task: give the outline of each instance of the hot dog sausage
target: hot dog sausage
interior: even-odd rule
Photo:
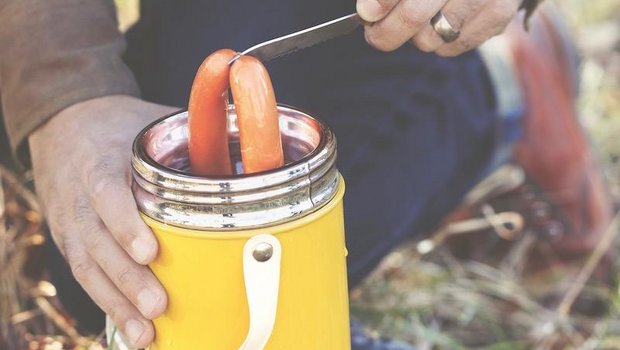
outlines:
[[[278,114],[275,95],[267,70],[259,60],[250,56],[243,56],[233,63],[230,73],[230,84],[237,114],[240,138],[241,154],[245,173],[253,173],[281,167],[284,163],[284,159],[278,119]]]
[[[189,128],[189,155],[192,173],[196,175],[231,175],[232,171],[228,145],[227,121],[226,117],[227,103],[226,96],[229,86],[229,63],[236,54],[233,50],[223,49],[215,52],[207,57],[199,68],[192,86],[188,108]]]

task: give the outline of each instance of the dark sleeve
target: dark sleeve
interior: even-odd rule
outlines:
[[[15,152],[26,140],[28,135],[49,118],[61,110],[75,103],[89,99],[114,94],[139,95],[139,90],[131,72],[121,59],[126,46],[122,34],[118,31],[115,8],[112,0],[0,0],[0,93],[4,117],[11,147]]]

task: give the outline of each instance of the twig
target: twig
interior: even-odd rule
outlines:
[[[35,309],[33,310],[23,311],[16,314],[11,317],[11,323],[15,325],[25,322],[26,322],[42,314],[42,311],[39,309]]]
[[[557,309],[557,314],[560,320],[565,320],[569,315],[573,305],[576,300],[581,293],[586,283],[605,254],[610,248],[618,231],[618,227],[620,223],[620,212],[613,217],[612,221],[599,242],[590,256],[574,282],[566,293]]]
[[[440,246],[449,238],[455,236],[469,234],[488,229],[494,229],[497,234],[502,238],[508,240],[514,239],[522,230],[524,223],[523,217],[519,213],[510,211],[505,212],[495,213],[489,205],[491,212],[485,212],[484,217],[468,219],[447,224],[434,233],[431,238],[423,240],[417,243],[416,247],[418,256],[426,255]]]
[[[36,212],[40,212],[40,207],[38,199],[34,193],[25,185],[24,181],[18,176],[13,173],[4,166],[0,164],[0,171],[2,179],[4,180],[6,184],[5,187],[11,191],[17,194],[25,203],[28,208]]]
[[[34,300],[39,309],[52,320],[57,327],[70,337],[72,341],[76,343],[80,343],[80,336],[78,332],[54,306],[48,301],[43,297],[36,297]]]

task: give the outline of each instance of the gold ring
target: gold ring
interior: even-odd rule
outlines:
[[[440,10],[431,20],[431,24],[433,28],[445,43],[450,43],[456,40],[460,36],[460,31],[457,32]]]

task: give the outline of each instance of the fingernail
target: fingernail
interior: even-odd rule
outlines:
[[[138,263],[145,264],[149,262],[153,254],[153,245],[151,240],[141,237],[139,237],[133,241],[131,246],[133,251],[134,258],[136,259]]]
[[[375,0],[358,0],[357,5],[357,11],[362,19],[368,22],[375,22],[379,20],[383,17],[383,10],[379,3]]]
[[[140,339],[142,335],[144,332],[144,325],[140,322],[136,320],[130,320],[126,322],[125,327],[125,334],[130,342],[134,345],[139,344]]]
[[[156,308],[159,299],[155,293],[148,289],[145,289],[139,293],[137,299],[138,307],[143,315],[147,318],[153,316],[152,314]]]

